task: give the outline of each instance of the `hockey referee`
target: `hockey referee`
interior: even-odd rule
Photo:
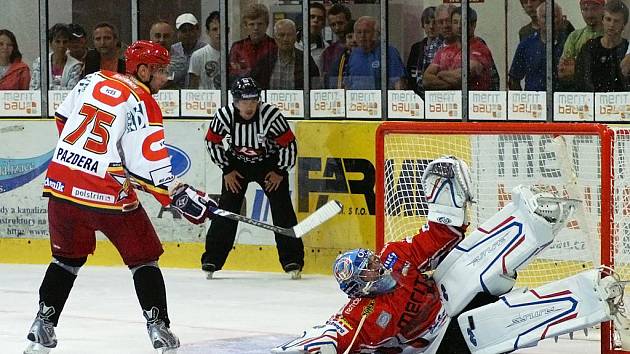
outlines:
[[[223,170],[223,181],[219,208],[236,213],[240,212],[248,183],[257,182],[269,199],[274,225],[289,228],[297,225],[297,219],[292,204],[289,191],[288,170],[294,166],[297,158],[297,145],[295,137],[287,121],[277,107],[260,101],[260,89],[251,77],[237,79],[232,86],[233,103],[218,110],[211,122],[205,138],[211,160]],[[207,278],[211,279],[215,271],[221,270],[233,245],[237,229],[237,222],[224,218],[217,218],[212,221],[206,236],[205,251],[201,257],[202,269],[207,272]],[[276,233],[275,238],[280,262],[284,270],[294,279],[300,279],[304,261],[304,249],[302,239],[293,238]]]

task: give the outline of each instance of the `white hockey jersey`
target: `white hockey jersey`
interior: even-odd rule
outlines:
[[[60,137],[47,172],[44,184],[44,196],[51,196],[89,207],[114,211],[126,211],[136,209],[138,201],[133,184],[150,193],[163,205],[170,203],[168,187],[174,179],[171,170],[170,156],[164,142],[164,134],[161,110],[147,87],[138,81],[125,75],[106,71],[101,71],[87,76],[76,85],[57,110],[55,116],[60,133]]]

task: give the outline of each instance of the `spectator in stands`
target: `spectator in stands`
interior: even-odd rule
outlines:
[[[540,4],[545,3],[545,0],[520,0],[521,5],[526,13],[531,19],[530,23],[522,27],[519,31],[519,41],[521,42],[536,32],[543,28],[538,22],[536,10]],[[559,30],[560,33],[564,33],[565,38],[570,33],[575,30],[574,26],[567,20],[563,18]]]
[[[536,13],[536,9],[537,9],[539,5],[545,2],[545,0],[520,0],[521,5],[526,14],[531,18],[531,22],[519,29],[519,42],[521,42],[535,33],[540,29],[540,27]]]
[[[82,63],[75,58],[67,54],[69,40],[72,35],[69,28],[66,24],[57,23],[48,30],[47,36],[50,49],[46,66],[48,67],[48,87],[52,90],[70,90],[77,84],[81,77]],[[39,90],[41,85],[41,72],[40,57],[37,57],[32,66],[32,74],[30,84],[30,90]]]
[[[277,50],[276,42],[270,37],[266,33],[269,23],[269,11],[265,5],[255,3],[248,6],[243,13],[242,18],[249,36],[234,43],[231,48],[229,55],[229,68],[230,82],[240,77],[251,76],[250,73],[260,59]]]
[[[437,33],[435,38],[429,44],[425,49],[422,63],[422,67],[426,70],[432,62],[438,50],[445,45],[445,38],[452,38],[452,28],[451,13],[454,8],[452,5],[442,4],[436,7],[435,14],[435,20]]]
[[[323,4],[318,2],[311,2],[309,10],[309,32],[310,54],[317,64],[319,73],[324,69],[320,66],[322,53],[328,47],[328,43],[324,39],[323,32],[326,22],[326,10]],[[298,36],[298,40],[297,49],[304,50],[301,32]]]
[[[176,87],[183,89],[189,88],[189,79],[188,72],[190,64],[190,58],[194,52],[208,45],[200,40],[200,28],[196,17],[190,13],[185,13],[178,16],[176,20],[176,24],[177,34],[180,41],[172,45],[171,50],[171,54],[172,58],[170,68],[174,76],[173,81]]]
[[[622,74],[628,80],[627,76],[630,76],[630,44],[628,48],[628,49],[620,65]]]
[[[9,29],[0,29],[0,90],[28,90],[30,81],[30,70],[27,64],[22,62],[22,55],[19,50],[15,35]]]
[[[500,90],[500,76],[497,68],[493,58],[490,66],[491,84],[489,90],[496,91]],[[473,31],[468,35],[477,39],[482,42],[482,44],[489,48],[489,47],[483,38],[476,36],[474,32],[475,32],[476,27],[469,27],[469,31]]]
[[[80,24],[72,23],[68,25],[71,34],[70,39],[68,43],[68,54],[78,60],[81,64],[81,68],[83,73],[83,68],[88,49],[87,44],[87,34],[84,28]]]
[[[461,63],[462,54],[461,37],[461,8],[457,7],[451,13],[452,28],[448,37],[444,37],[447,45],[439,49],[433,61],[424,73],[423,82],[425,88],[429,90],[457,90],[461,88],[461,80],[462,76]],[[477,15],[474,9],[468,8],[468,22],[469,54],[470,52],[468,83],[470,90],[489,90],[492,84],[491,70],[493,59],[489,49],[482,40],[474,36],[474,33],[477,21]]]
[[[252,76],[262,89],[303,89],[304,81],[303,51],[295,47],[297,35],[296,26],[292,20],[288,19],[283,19],[276,22],[274,26],[274,35],[277,47],[276,51],[268,53],[266,56],[261,58],[251,72]],[[312,78],[320,75],[314,60],[311,56],[309,59],[309,76]]]
[[[586,26],[570,33],[567,38],[564,46],[563,53],[558,66],[558,78],[562,83],[564,90],[571,91],[576,91],[580,90],[575,85],[574,79],[575,69],[575,61],[580,51],[586,42],[592,39],[603,35],[603,26],[602,22],[605,0],[579,0],[581,13]]]
[[[172,49],[172,45],[175,38],[175,32],[173,26],[165,20],[160,19],[151,24],[149,36],[150,41],[156,42],[169,51],[170,57],[170,63],[168,67],[169,78],[166,84],[162,88],[163,90],[176,89],[180,88],[174,82],[174,68],[184,66],[187,58],[183,55],[176,56],[171,53]]]
[[[332,75],[332,80],[330,74],[333,64],[337,63],[339,58],[346,48],[346,36],[348,32],[352,32],[352,28],[348,31],[348,24],[351,20],[352,16],[350,9],[343,4],[335,3],[328,11],[327,17],[329,26],[337,39],[327,47],[322,53],[319,64],[321,74],[324,79],[324,88],[336,88],[336,77]]]
[[[598,92],[627,91],[626,80],[622,74],[620,64],[628,48],[628,41],[622,35],[624,28],[628,21],[629,11],[627,6],[620,0],[608,0],[604,6],[603,27],[603,36],[591,39],[584,45],[577,57],[575,71],[576,87],[585,92]]]
[[[116,29],[112,24],[105,22],[101,22],[96,25],[93,32],[94,49],[88,50],[85,60],[84,71],[84,75],[90,74],[100,70],[105,70],[122,73],[125,73],[125,59],[119,58],[118,33]]]
[[[628,76],[630,76],[630,44],[625,54],[624,58],[620,64],[621,68],[622,75],[628,80]]]
[[[413,90],[419,94],[423,91],[422,84],[422,76],[426,67],[423,67],[423,62],[425,50],[436,37],[437,35],[435,20],[435,7],[431,6],[424,9],[421,15],[421,23],[425,36],[422,40],[413,44],[411,48],[406,67],[409,81],[409,85]]]
[[[149,39],[154,42],[157,42],[170,52],[173,43],[174,37],[174,30],[170,23],[164,20],[158,20],[151,24],[149,35]]]
[[[214,11],[210,13],[205,22],[206,31],[210,44],[194,52],[191,56],[189,70],[189,89],[221,89],[220,62],[220,15],[218,11]]]
[[[352,20],[348,23],[346,35],[345,37],[346,39],[345,45],[346,49],[350,49],[351,50],[359,46],[354,35],[354,26],[355,22],[356,21]]]
[[[346,30],[344,50],[339,57],[331,67],[326,80],[327,84],[327,88],[337,89],[341,89],[345,87],[344,81],[348,71],[348,60],[354,48],[359,47],[354,37],[354,25],[355,21],[352,20],[346,24]]]
[[[378,37],[380,32],[378,22],[374,17],[368,16],[362,16],[354,23],[354,34],[358,47],[353,49],[348,59],[347,70],[344,81],[346,89],[356,90],[381,89],[381,47]],[[400,90],[405,88],[405,68],[399,53],[394,47],[388,45],[388,66],[387,70],[388,76],[388,88]]]
[[[538,31],[533,34],[521,42],[518,46],[512,62],[509,74],[509,90],[522,90],[521,84],[521,80],[525,79],[525,91],[545,91],[546,87],[546,31]],[[561,7],[556,3],[554,3],[554,25],[553,48],[554,68],[553,72],[555,77],[556,72],[555,68],[561,57],[566,37],[559,31],[563,16]],[[537,10],[538,22],[542,28],[545,28],[545,19],[546,7],[545,3],[541,3]],[[558,82],[554,81],[556,86],[553,89],[558,90]]]

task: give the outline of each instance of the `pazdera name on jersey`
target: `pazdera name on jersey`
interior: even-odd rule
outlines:
[[[57,147],[53,160],[56,162],[74,169],[79,169],[85,172],[93,175],[100,176],[104,175],[105,169],[99,171],[99,161],[86,156],[79,153],[67,150],[62,147]]]

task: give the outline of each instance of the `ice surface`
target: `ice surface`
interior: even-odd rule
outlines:
[[[179,336],[182,346],[178,354],[249,354],[268,353],[271,348],[288,340],[303,329],[323,322],[346,301],[332,277],[303,274],[303,280],[293,281],[284,273],[235,272],[227,271],[216,272],[214,280],[207,280],[201,270],[181,269],[163,269],[166,282],[172,330]],[[80,272],[56,330],[59,344],[50,354],[84,354],[88,353],[109,354],[155,354],[150,344],[134,290],[130,272],[125,267],[98,267],[86,266]],[[0,264],[0,353],[21,353],[27,343],[26,334],[36,312],[39,285],[46,269],[46,265],[14,265]],[[539,354],[595,354],[600,352],[599,343],[576,335],[576,340],[560,339],[559,344],[547,339],[537,347],[519,351],[518,353]]]

